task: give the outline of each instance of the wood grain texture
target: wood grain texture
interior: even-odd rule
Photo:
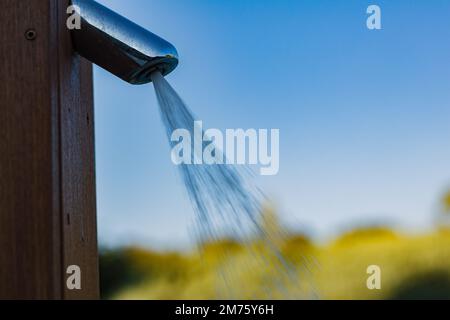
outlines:
[[[0,298],[17,299],[92,299],[99,298],[96,226],[95,175],[92,76],[92,65],[73,52],[69,32],[65,27],[67,0],[0,0],[0,95]],[[80,266],[82,271],[82,289],[70,291],[66,287],[66,268],[73,264]],[[37,37],[33,40],[27,40],[25,34],[28,29],[35,29]]]

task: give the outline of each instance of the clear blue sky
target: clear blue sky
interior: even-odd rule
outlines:
[[[387,222],[403,228],[417,229],[430,224],[440,195],[450,182],[450,0],[420,1],[308,0],[302,1],[270,0],[102,0],[103,3],[173,43],[180,53],[180,66],[168,79],[208,128],[279,128],[281,141],[280,170],[278,176],[258,178],[259,183],[278,205],[283,221],[292,228],[303,227],[319,237],[326,237],[341,229],[368,222]],[[170,153],[159,116],[153,86],[131,86],[100,69],[95,68],[95,98],[99,232],[101,244],[112,245],[135,243],[162,248],[186,245],[189,241],[189,228],[193,213],[177,172],[170,160]],[[369,4],[379,4],[382,10],[382,31],[369,31],[366,27],[366,9]]]

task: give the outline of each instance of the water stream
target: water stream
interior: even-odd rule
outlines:
[[[195,212],[195,231],[197,239],[201,242],[219,241],[225,237],[240,241],[249,248],[251,258],[236,265],[231,260],[223,265],[218,278],[222,279],[224,285],[218,290],[218,298],[232,299],[242,295],[236,294],[236,290],[244,290],[246,279],[250,276],[258,272],[264,273],[264,284],[248,294],[247,298],[305,298],[305,289],[300,290],[300,276],[301,272],[296,265],[284,259],[280,246],[280,239],[284,236],[280,230],[272,230],[271,222],[264,214],[264,204],[268,201],[261,191],[254,185],[251,172],[247,167],[222,164],[203,165],[181,164],[179,167],[182,178]],[[195,134],[195,123],[196,119],[188,107],[176,92],[159,72],[154,72],[152,76],[161,116],[172,149],[178,142],[171,141],[172,132],[178,129],[185,129],[191,133],[192,138]],[[191,157],[194,164],[194,158],[202,155],[192,152]],[[314,294],[309,287],[309,298]],[[255,237],[259,239],[258,246],[254,242]]]

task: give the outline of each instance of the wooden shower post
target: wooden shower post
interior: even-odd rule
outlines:
[[[96,235],[96,205],[95,186],[92,65],[73,52],[69,31],[66,27],[68,0],[0,0],[0,298],[17,299],[95,299],[99,297],[97,240]],[[66,269],[73,264],[81,268],[81,289],[68,290]]]

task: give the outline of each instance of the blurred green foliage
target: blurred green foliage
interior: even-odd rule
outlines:
[[[191,264],[189,260],[176,253],[166,253],[162,254],[139,248],[124,248],[116,250],[104,249],[100,250],[100,271],[101,293],[103,298],[110,298],[117,292],[125,288],[134,286],[141,282],[145,282],[151,284],[153,280],[165,278],[169,281],[176,281],[185,276],[183,265]]]

